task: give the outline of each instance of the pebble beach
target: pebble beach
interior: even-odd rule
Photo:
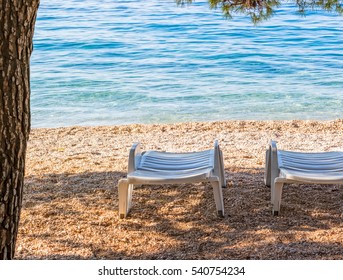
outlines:
[[[31,130],[27,154],[24,196],[16,252],[16,259],[242,259],[343,259],[343,187],[338,185],[301,185],[289,184],[284,187],[280,216],[275,217],[271,215],[270,189],[263,184],[265,148],[271,139],[276,140],[280,149],[300,151],[343,151],[343,119],[328,121],[227,121],[166,124],[49,128]],[[135,187],[132,208],[127,219],[119,219],[117,185],[119,179],[126,176],[129,149],[133,143],[139,141],[143,150],[155,149],[176,152],[198,151],[211,148],[216,138],[223,152],[227,185],[223,191],[226,214],[222,220],[216,216],[212,190],[210,184],[195,184]]]

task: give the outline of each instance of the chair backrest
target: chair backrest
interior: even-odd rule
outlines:
[[[141,159],[140,144],[139,142],[135,143],[134,143],[130,150],[129,157],[128,169],[128,173],[134,172],[137,168],[139,164]]]
[[[214,175],[220,177],[220,167],[221,169],[220,162],[220,150],[218,142],[218,140],[215,140],[214,145],[214,156],[213,160],[214,166]]]
[[[278,154],[277,148],[276,141],[271,140],[269,144],[267,146],[265,160],[265,164],[264,181],[266,185],[267,186],[271,186],[271,178],[275,178],[277,177],[279,173],[278,161],[277,152]]]
[[[270,145],[270,154],[271,174],[271,178],[276,178],[278,177],[280,172],[278,162],[278,154],[276,141],[271,140]]]

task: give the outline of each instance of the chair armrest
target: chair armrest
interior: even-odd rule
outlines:
[[[130,150],[129,155],[128,172],[129,173],[130,173],[134,172],[139,164],[141,159],[140,145],[139,141],[138,143],[134,143]]]

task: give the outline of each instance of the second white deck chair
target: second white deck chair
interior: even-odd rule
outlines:
[[[141,153],[139,147],[139,143],[135,143],[132,147],[129,154],[128,173],[127,178],[119,180],[118,186],[119,198],[119,212],[120,218],[125,218],[131,208],[132,194],[134,185],[153,184],[176,184],[202,182],[211,182],[213,189],[215,202],[218,215],[224,217],[224,208],[222,188],[226,186],[226,182],[224,174],[223,157],[217,141],[215,140],[214,149],[197,152],[183,153],[174,153],[155,151],[148,151]]]
[[[297,152],[278,150],[275,141],[271,141],[267,148],[266,155],[265,178],[265,184],[271,187],[271,201],[273,205],[273,214],[278,216],[280,209],[283,185],[286,183],[334,184],[343,184],[343,152],[330,152],[308,153]]]

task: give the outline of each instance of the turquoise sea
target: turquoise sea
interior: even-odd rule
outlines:
[[[281,7],[272,19],[254,26],[248,17],[238,16],[229,21],[223,18],[220,11],[209,10],[207,1],[199,0],[187,7],[178,7],[173,0],[126,1],[100,0],[41,0],[34,37],[34,51],[31,59],[32,127],[55,127],[77,125],[107,125],[137,123],[165,123],[191,121],[234,120],[308,119],[329,120],[343,117],[343,17],[319,11],[309,12],[306,17],[298,15],[294,6],[289,5]]]

